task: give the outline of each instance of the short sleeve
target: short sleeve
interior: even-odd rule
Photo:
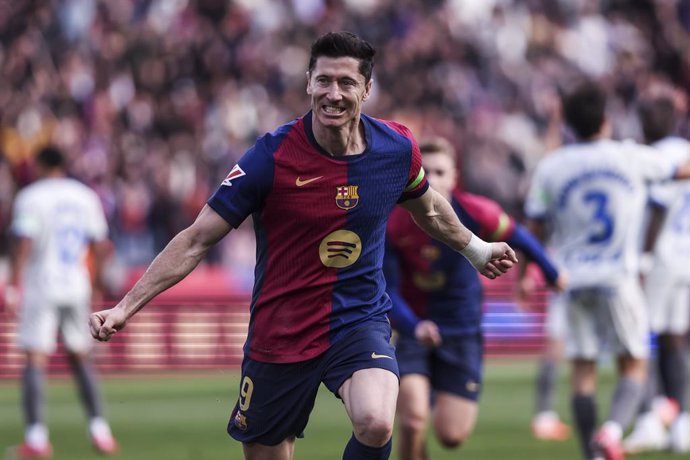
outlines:
[[[429,187],[422,164],[422,158],[419,146],[410,132],[409,134],[409,139],[411,143],[411,156],[410,169],[405,188],[398,202],[403,202],[407,200],[419,197],[425,193]]]
[[[477,224],[478,228],[476,232],[482,237],[490,241],[503,241],[511,234],[515,226],[515,222],[513,218],[505,212],[497,202],[488,198],[472,194],[455,191],[454,198],[462,207],[469,217]]]
[[[208,199],[208,204],[212,208],[229,223],[236,228],[252,213],[261,208],[266,197],[272,186],[274,169],[274,160],[272,154],[260,139],[252,148],[248,150],[228,174],[214,194]]]
[[[649,187],[649,199],[653,204],[664,208],[668,208],[673,200],[676,196],[676,192],[675,183],[660,183],[658,184],[654,184]]]
[[[647,181],[657,181],[669,179],[673,176],[677,167],[676,162],[672,161],[661,154],[657,149],[636,143],[632,141],[625,141],[625,145],[629,151],[630,158],[642,176]]]
[[[37,212],[35,212],[36,206],[32,206],[32,201],[30,195],[25,193],[20,192],[15,201],[13,209],[13,217],[11,227],[11,232],[17,236],[29,238],[35,238],[40,234],[41,226],[41,219]]]

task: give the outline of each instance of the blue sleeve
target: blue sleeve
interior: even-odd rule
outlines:
[[[386,291],[392,302],[392,310],[388,313],[393,327],[403,335],[410,336],[414,336],[415,329],[420,320],[415,314],[400,293],[400,268],[398,258],[391,246],[386,243],[386,248],[383,267],[386,280]]]
[[[207,203],[212,208],[236,229],[245,220],[248,215],[261,208],[266,197],[272,187],[274,171],[274,162],[272,154],[261,140],[244,154],[215,192],[209,199]]]
[[[545,278],[549,284],[554,284],[558,277],[558,270],[551,261],[545,249],[542,245],[525,227],[520,224],[516,223],[513,232],[506,241],[510,246],[523,252],[526,256],[537,264],[540,268]]]

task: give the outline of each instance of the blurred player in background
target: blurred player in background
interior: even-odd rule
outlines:
[[[657,334],[658,344],[656,366],[651,368],[649,380],[651,388],[643,402],[634,430],[624,442],[625,452],[636,453],[670,447],[673,451],[683,453],[690,451],[690,416],[687,404],[688,378],[688,353],[686,341],[690,319],[690,271],[687,266],[690,259],[690,180],[654,184],[650,189],[650,200],[652,207],[649,230],[644,249],[651,259],[644,281],[652,331]],[[672,98],[664,96],[645,101],[640,108],[640,117],[646,143],[651,144],[664,156],[677,162],[690,158],[690,142],[673,135],[677,119],[677,112]],[[665,431],[662,415],[655,407],[656,381],[660,384],[659,393],[672,402],[673,407],[670,434]]]
[[[5,292],[5,305],[11,312],[18,311],[18,345],[25,352],[26,363],[22,379],[22,405],[26,423],[25,441],[15,450],[18,458],[48,458],[53,454],[44,415],[44,376],[49,355],[55,351],[58,332],[61,334],[79,390],[80,396],[89,418],[89,431],[94,448],[102,454],[114,454],[118,448],[103,414],[103,407],[95,372],[88,360],[88,353],[93,344],[88,327],[88,320],[93,294],[100,292],[101,270],[108,247],[108,228],[100,201],[95,192],[78,181],[67,177],[66,160],[61,151],[47,146],[36,155],[39,179],[19,192],[15,200],[11,230],[16,240],[12,250],[10,277]],[[94,277],[90,275],[86,262],[90,248],[93,255]]]
[[[532,420],[531,429],[534,436],[537,440],[552,441],[564,441],[570,437],[571,428],[561,420],[554,407],[558,380],[558,371],[563,357],[564,339],[566,328],[566,303],[562,291],[551,295],[548,301],[544,323],[544,341],[543,350],[538,363],[537,376],[535,382],[535,414]],[[526,311],[532,311],[533,307],[530,300],[538,285],[534,276],[529,273],[523,274],[518,282],[517,300],[521,310]]]
[[[428,186],[416,141],[408,129],[397,123],[374,119],[361,113],[361,105],[370,96],[374,50],[370,44],[349,32],[334,32],[320,37],[313,43],[307,77],[307,92],[311,97],[311,111],[258,140],[233,169],[191,226],[179,233],[157,257],[139,281],[117,306],[91,316],[92,336],[106,341],[152,298],[189,274],[202,260],[208,249],[253,214],[257,243],[256,273],[240,388],[240,396],[228,424],[229,435],[242,442],[246,459],[292,459],[296,437],[301,437],[322,381],[343,403],[354,430],[342,457],[346,460],[387,459],[390,454],[395,408],[398,392],[398,368],[386,314],[390,308],[382,270],[387,217],[398,202],[412,214],[420,226],[467,257],[485,275],[493,279],[509,269],[518,259],[506,243],[486,243],[462,225],[445,199]]]
[[[531,430],[536,439],[546,441],[564,441],[570,437],[571,428],[561,420],[555,408],[559,371],[564,358],[564,339],[566,328],[566,303],[562,292],[550,293],[547,303],[543,328],[544,344],[538,362],[534,391],[535,397],[534,415],[532,419]],[[520,275],[516,287],[516,301],[520,309],[525,312],[535,312],[537,306],[534,301],[534,296],[543,280],[534,264],[519,264]],[[562,145],[562,101],[554,90],[550,99],[549,124],[551,150]],[[533,231],[527,222],[528,231]]]
[[[401,377],[397,414],[400,433],[398,450],[400,458],[406,460],[420,460],[428,458],[425,441],[430,410],[430,401],[433,396],[433,424],[440,443],[449,448],[458,447],[469,437],[475,426],[478,410],[477,404],[482,384],[483,341],[481,327],[482,305],[482,286],[476,271],[465,258],[445,244],[433,239],[416,225],[411,214],[397,207],[389,219],[384,269],[388,293],[394,303],[390,315],[399,334],[395,349]],[[549,284],[562,288],[564,283],[538,241],[508,215],[493,200],[457,190],[457,175],[455,150],[445,138],[432,138],[420,143],[423,168],[431,186],[450,203],[452,210],[471,231],[490,241],[504,240],[514,248],[522,251],[528,259],[536,261]]]
[[[646,373],[649,326],[646,308],[638,277],[639,258],[638,241],[645,201],[647,181],[689,176],[690,161],[677,169],[672,161],[661,158],[653,149],[630,141],[622,142],[609,140],[610,130],[606,117],[606,93],[594,83],[582,83],[567,96],[564,103],[565,120],[580,142],[557,149],[541,161],[536,169],[526,203],[526,213],[539,235],[546,235],[547,225],[549,230],[549,243],[560,267],[566,270],[569,284],[567,292],[568,326],[566,352],[573,364],[571,408],[585,458],[623,459],[622,432],[632,419],[642,397]],[[604,341],[618,357],[619,379],[606,421],[595,434],[597,419],[595,399],[597,361]]]

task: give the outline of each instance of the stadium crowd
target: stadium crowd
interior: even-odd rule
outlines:
[[[638,97],[661,83],[690,89],[690,0],[489,0],[478,2],[455,0],[126,0],[114,2],[83,0],[0,0],[0,257],[7,253],[7,229],[14,193],[31,180],[32,155],[49,142],[62,148],[71,160],[73,175],[95,188],[104,203],[117,254],[123,266],[145,265],[180,229],[186,227],[235,162],[257,136],[301,114],[308,98],[303,95],[310,42],[324,31],[348,29],[370,41],[378,51],[373,94],[363,110],[370,115],[395,119],[409,126],[417,136],[438,135],[448,138],[458,151],[464,189],[496,199],[509,213],[520,217],[529,177],[538,159],[568,137],[561,124],[560,93],[583,75],[603,83],[611,94],[610,114],[616,138],[641,138],[635,107]],[[245,228],[211,254],[209,260],[245,273],[249,287],[254,258],[251,229]],[[680,132],[690,134],[687,116]],[[686,95],[678,91],[679,105]]]

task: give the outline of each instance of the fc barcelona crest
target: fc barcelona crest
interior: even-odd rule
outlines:
[[[359,198],[358,193],[358,186],[354,185],[347,185],[345,186],[340,186],[336,187],[336,203],[338,207],[345,210],[349,210],[355,207],[358,203]]]

